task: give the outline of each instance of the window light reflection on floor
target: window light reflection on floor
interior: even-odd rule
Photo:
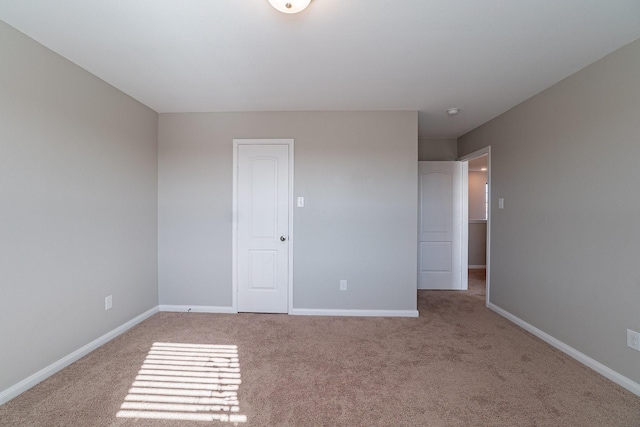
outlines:
[[[232,345],[181,344],[177,343],[154,343],[151,348],[129,391],[116,417],[200,421],[217,421],[238,423],[247,421],[247,416],[239,414],[238,388],[241,383],[241,377],[237,346]]]

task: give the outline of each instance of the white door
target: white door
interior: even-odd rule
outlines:
[[[289,169],[290,145],[282,144],[263,144],[237,144],[237,192],[236,196],[237,208],[237,311],[246,312],[288,313],[290,202]]]
[[[419,162],[419,228],[418,269],[418,289],[441,289],[458,290],[467,288],[466,271],[466,256],[463,256],[463,231],[464,209],[463,172],[466,164],[459,162],[430,162]]]

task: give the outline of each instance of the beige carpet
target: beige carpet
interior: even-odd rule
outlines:
[[[486,301],[486,269],[470,269],[468,276],[468,289],[467,294],[475,296],[481,299],[482,301]]]
[[[188,421],[174,419],[195,416],[216,420],[231,418],[244,426],[640,426],[640,399],[485,308],[482,286],[472,286],[468,292],[419,291],[420,318],[342,318],[247,314],[233,315],[159,313],[0,408],[0,426],[170,426],[235,425],[232,421]]]

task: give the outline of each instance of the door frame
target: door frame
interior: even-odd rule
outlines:
[[[243,145],[287,145],[289,149],[289,165],[288,212],[288,288],[287,292],[288,304],[288,314],[291,314],[293,307],[293,225],[294,199],[293,195],[294,183],[294,139],[233,139],[233,158],[232,217],[232,311],[238,313],[238,171],[239,147]]]
[[[487,174],[488,194],[489,206],[487,214],[486,246],[486,295],[485,304],[488,308],[490,301],[490,252],[491,230],[491,203],[492,199],[491,196],[492,192],[491,177],[491,146],[488,146],[461,157],[457,160],[468,163],[469,161],[487,155]],[[468,185],[465,187],[466,193],[462,196],[468,198]],[[467,235],[466,245],[468,249],[468,232]],[[467,175],[467,181],[468,179],[468,173]]]

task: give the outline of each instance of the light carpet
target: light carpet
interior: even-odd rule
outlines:
[[[640,398],[620,387],[484,307],[483,290],[480,276],[471,279],[469,292],[418,291],[419,318],[304,317],[286,315],[158,313],[0,408],[0,426],[11,426],[375,426],[640,426]],[[212,421],[188,421],[189,416],[196,416]]]

